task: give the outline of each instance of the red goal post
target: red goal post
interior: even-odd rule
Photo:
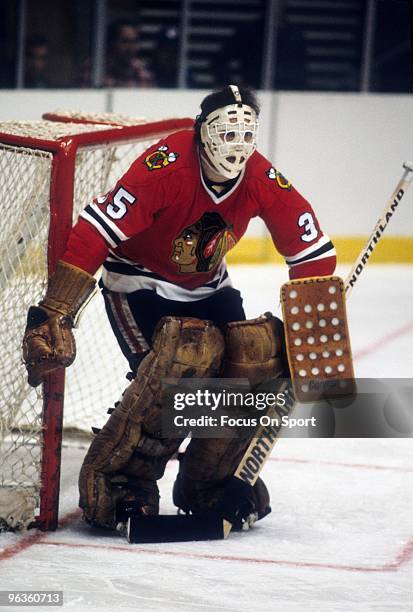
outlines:
[[[76,334],[78,353],[75,364],[67,372],[65,389],[65,371],[61,370],[49,376],[41,389],[34,390],[29,387],[21,355],[21,344],[28,307],[38,301],[44,293],[47,283],[65,249],[69,233],[81,209],[94,197],[109,190],[139,154],[162,137],[179,130],[192,128],[192,119],[171,119],[152,121],[108,114],[84,114],[59,111],[46,114],[41,121],[0,121],[0,297],[0,334],[4,346],[0,358],[0,528],[17,529],[36,526],[43,530],[53,530],[57,527],[62,433],[66,426],[85,432],[93,425],[104,424],[107,409],[118,398],[112,393],[119,393],[126,384],[118,375],[127,373],[127,363],[114,345],[99,348],[109,335],[104,331],[105,317],[101,300],[93,300],[88,322],[83,322]]]

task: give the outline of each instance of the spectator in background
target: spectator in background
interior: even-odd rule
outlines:
[[[163,29],[159,36],[152,61],[153,70],[157,86],[163,88],[172,88],[177,87],[178,75],[179,39],[177,28],[171,27]]]
[[[25,88],[46,88],[51,86],[47,73],[49,53],[49,44],[47,38],[41,35],[35,35],[28,38],[26,42],[26,53],[25,62],[24,85]]]
[[[112,22],[109,26],[107,32],[107,49],[105,70],[102,85],[104,87],[148,87],[153,86],[154,82],[153,75],[146,66],[144,61],[138,57],[139,47],[139,34],[137,25],[132,21],[126,19],[122,19]],[[92,87],[91,72],[92,63],[90,57],[84,62],[83,71],[81,77],[81,86],[86,87]]]
[[[109,25],[107,36],[107,40],[108,50],[104,83],[105,87],[145,87],[153,85],[153,77],[143,61],[138,57],[139,47],[139,34],[137,25],[128,20],[118,20]]]

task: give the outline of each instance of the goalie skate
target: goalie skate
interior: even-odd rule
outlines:
[[[355,393],[354,375],[345,303],[344,283],[338,276],[308,278],[290,281],[281,287],[281,298],[285,330],[286,346],[294,393],[297,401],[308,402],[339,397]]]

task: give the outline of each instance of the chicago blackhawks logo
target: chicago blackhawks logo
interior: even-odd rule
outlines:
[[[173,242],[173,251],[171,259],[178,267],[180,273],[207,272],[213,269],[220,263],[227,252],[235,246],[237,239],[232,230],[232,226],[227,225],[227,224],[218,213],[213,212],[211,213],[205,213],[198,221],[191,225],[184,228],[177,238]]]
[[[292,185],[291,182],[286,179],[276,168],[272,167],[266,172],[266,174],[270,180],[274,180],[281,189],[291,190]]]
[[[158,147],[156,151],[151,153],[145,158],[144,163],[150,171],[159,169],[163,168],[176,161],[179,156],[177,153],[170,151],[168,154],[168,146],[164,145]]]

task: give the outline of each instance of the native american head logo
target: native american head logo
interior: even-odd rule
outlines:
[[[292,186],[291,182],[287,179],[275,168],[270,166],[269,170],[267,170],[266,174],[270,180],[274,180],[281,189],[291,190]]]
[[[168,153],[168,145],[160,145],[156,151],[146,156],[144,163],[150,171],[160,169],[165,167],[174,162],[178,159],[179,155],[176,153],[171,151]]]
[[[220,263],[227,252],[235,246],[237,239],[232,230],[232,227],[227,224],[218,213],[210,212],[203,215],[198,221],[191,225],[184,228],[180,234],[173,240],[173,251],[171,259],[178,267],[180,273],[207,272],[215,268]]]

